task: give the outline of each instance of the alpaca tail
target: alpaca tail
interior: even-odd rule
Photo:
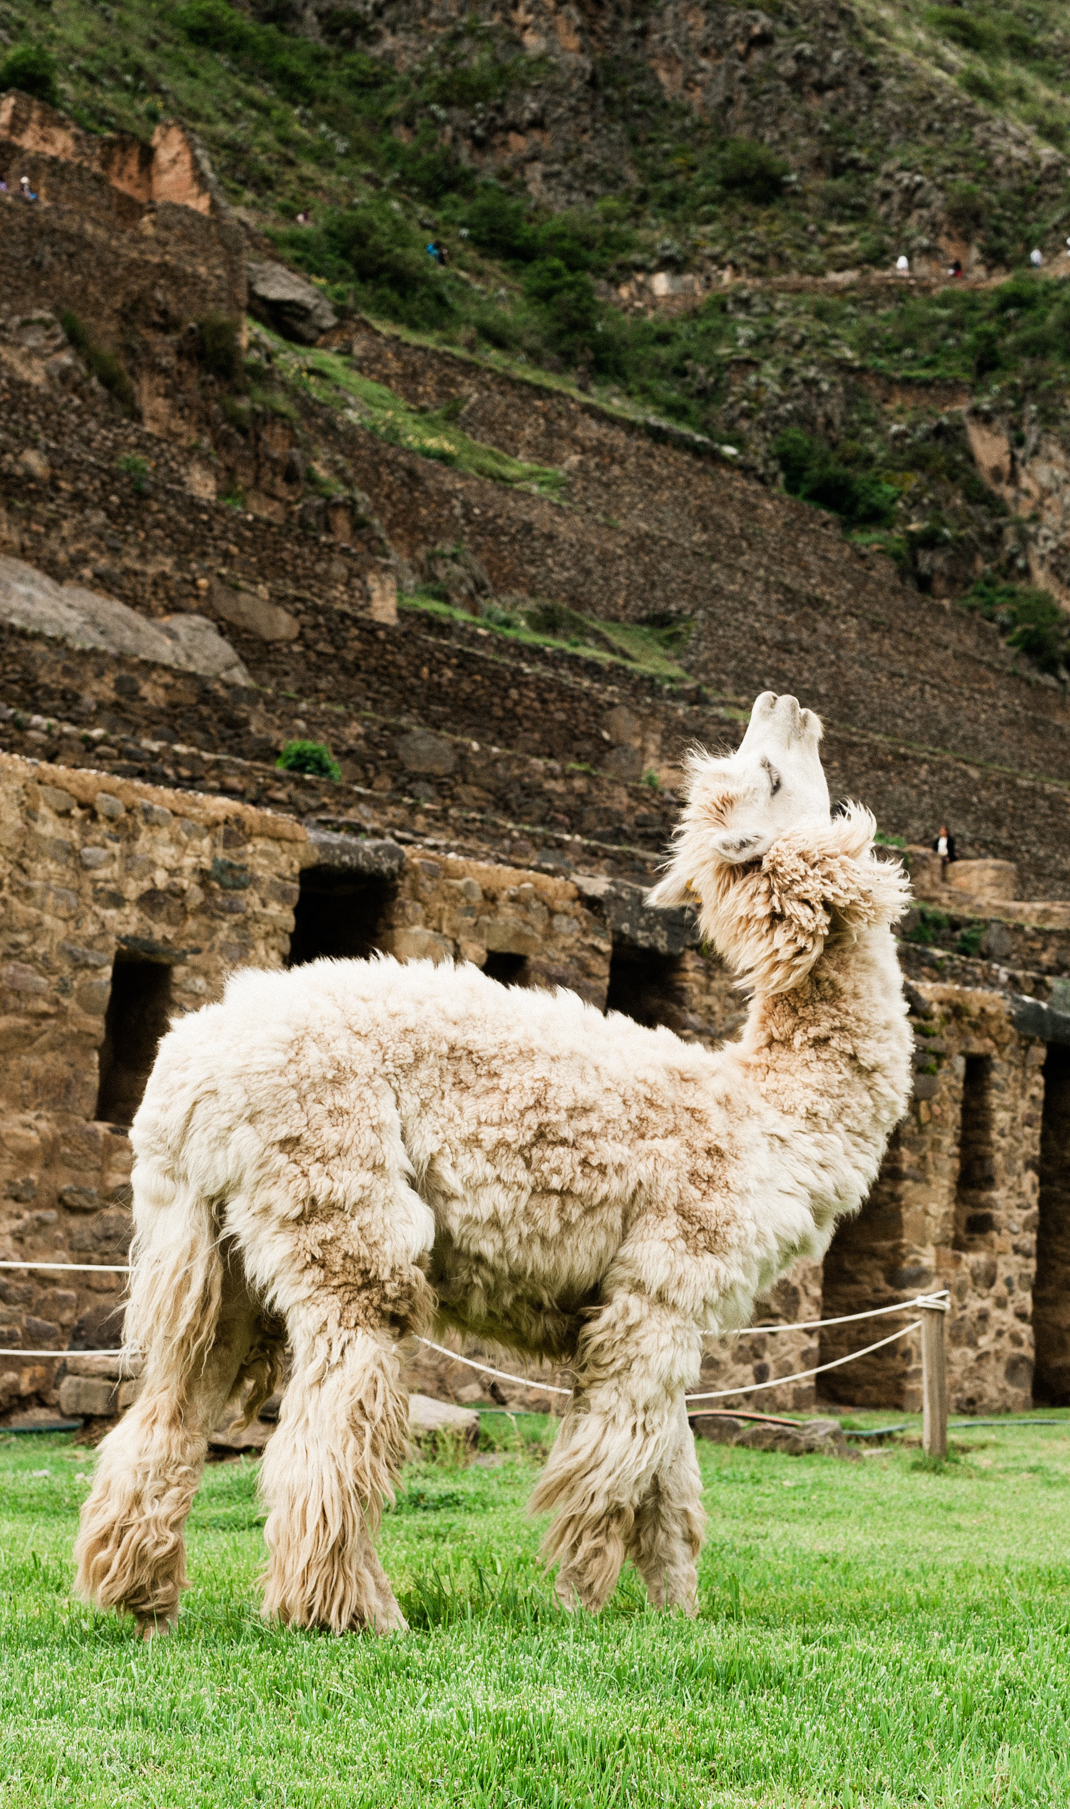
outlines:
[[[153,1158],[138,1160],[133,1173],[134,1238],[131,1251],[131,1272],[124,1341],[143,1355],[146,1383],[166,1377],[170,1387],[181,1387],[204,1362],[215,1336],[222,1296],[224,1267],[214,1201]]]

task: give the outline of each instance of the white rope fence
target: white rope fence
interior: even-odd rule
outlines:
[[[757,1383],[685,1396],[685,1400],[689,1407],[692,1402],[720,1399],[742,1394],[747,1394],[814,1376],[835,1369],[893,1343],[921,1326],[923,1321],[918,1319],[888,1336],[862,1349],[787,1377],[779,1377]]]
[[[764,1381],[687,1395],[685,1405],[744,1395],[812,1378],[862,1358],[888,1346],[920,1328],[922,1332],[925,1412],[926,1428],[932,1417],[937,1441],[942,1420],[943,1455],[946,1448],[947,1412],[943,1338],[939,1338],[939,1359],[937,1364],[935,1337],[937,1325],[949,1308],[950,1298],[947,1290],[915,1296],[907,1301],[849,1315],[792,1324],[775,1323],[742,1328],[724,1335],[735,1336],[817,1330],[905,1312],[920,1307],[923,1316],[864,1348],[791,1375],[772,1377]],[[573,1390],[504,1372],[492,1366],[464,1356],[416,1334],[416,1342],[455,1362],[494,1378],[541,1392],[571,1398]],[[0,1270],[68,1271],[73,1272],[129,1273],[129,1265],[88,1264],[0,1260]],[[124,1353],[114,1349],[94,1351],[51,1351],[35,1349],[0,1349],[0,1356],[38,1359],[95,1356],[121,1357]],[[929,1386],[935,1364],[939,1370],[939,1386]],[[925,1449],[930,1449],[929,1434],[925,1434]]]

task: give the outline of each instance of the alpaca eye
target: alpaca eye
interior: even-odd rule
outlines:
[[[768,776],[770,781],[771,797],[775,797],[781,788],[782,781],[780,775],[775,772],[771,767],[767,767]]]

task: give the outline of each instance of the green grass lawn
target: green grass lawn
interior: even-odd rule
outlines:
[[[902,1446],[853,1464],[700,1446],[710,1520],[696,1623],[648,1612],[629,1573],[601,1619],[560,1617],[535,1557],[541,1527],[523,1513],[536,1465],[531,1450],[505,1450],[463,1470],[438,1462],[410,1464],[397,1508],[386,1515],[380,1547],[414,1631],[385,1640],[278,1631],[259,1623],[254,1586],[263,1547],[252,1461],[210,1468],[189,1528],[191,1586],[177,1636],[141,1646],[126,1625],[72,1603],[70,1547],[93,1456],[62,1435],[0,1438],[0,1802],[7,1809],[57,1804],[145,1806],[286,1805],[514,1805],[643,1805],[1064,1805],[1070,1796],[1070,1413],[1056,1427],[960,1432],[954,1460],[935,1471]],[[508,1420],[486,1418],[488,1436],[514,1439]],[[520,1421],[533,1442],[541,1423]]]

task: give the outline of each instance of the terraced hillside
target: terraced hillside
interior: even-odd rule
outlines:
[[[941,9],[824,6],[575,11],[546,4],[521,25],[476,11],[462,22],[433,8],[232,7],[219,0],[109,8],[59,0],[46,13],[7,2],[0,83],[61,100],[79,124],[82,165],[110,142],[144,164],[165,113],[194,126],[215,162],[194,199],[220,273],[211,296],[180,295],[177,210],[74,180],[47,127],[12,126],[4,163],[30,171],[42,204],[0,209],[5,549],[57,579],[76,577],[154,617],[195,608],[226,630],[259,689],[243,701],[184,676],[118,692],[73,652],[12,654],[12,706],[158,741],[173,739],[265,766],[294,726],[333,711],[346,784],[464,820],[575,863],[600,846],[645,871],[663,845],[685,742],[730,733],[758,688],[797,689],[826,716],[835,787],[873,799],[886,833],[922,841],[951,816],[966,850],[1014,859],[1037,896],[1067,887],[1064,472],[1066,176],[1057,74],[1067,53],[1059,12],[1033,9],[1028,45],[1011,8],[980,21],[976,43]],[[368,758],[361,715],[479,744],[478,770],[406,772],[384,748]],[[271,301],[263,271],[284,263],[315,279],[296,307]],[[913,260],[907,282],[886,269],[900,249]],[[1046,259],[1039,273],[1018,268],[1034,243]],[[237,312],[247,288],[256,318],[248,333]],[[965,265],[962,282],[939,275],[951,256]]]

